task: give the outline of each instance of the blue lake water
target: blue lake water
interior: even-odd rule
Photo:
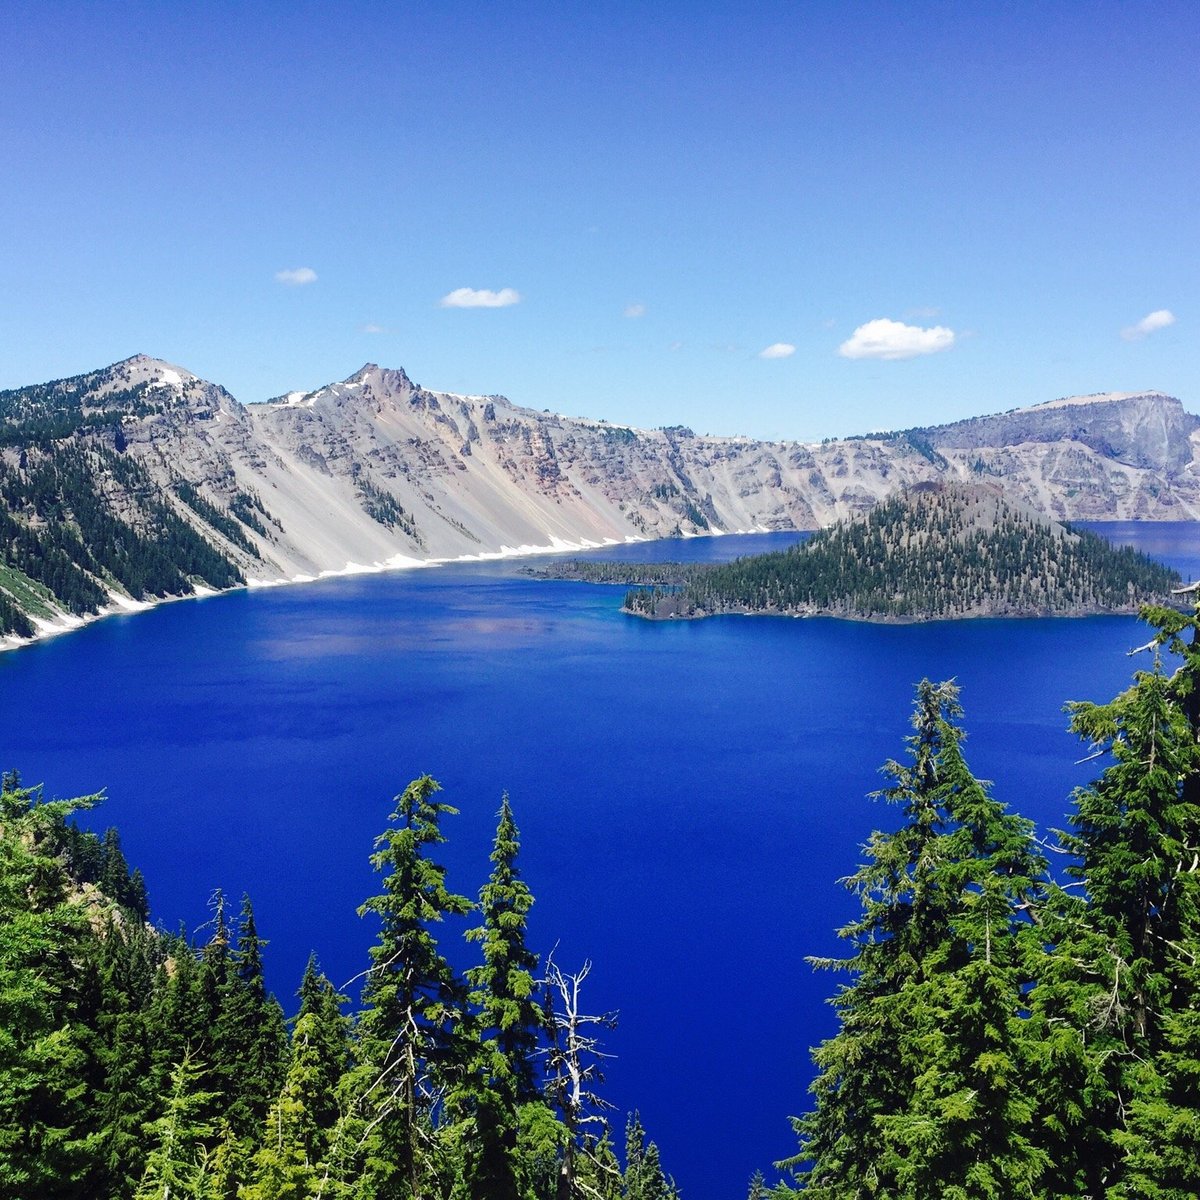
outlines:
[[[837,880],[853,871],[868,832],[892,814],[865,796],[880,785],[879,764],[903,752],[913,684],[922,677],[958,679],[966,709],[968,761],[1001,797],[1045,828],[1064,824],[1070,791],[1096,770],[1066,730],[1065,699],[1107,699],[1126,684],[1134,665],[1126,651],[1146,638],[1134,619],[979,621],[900,626],[738,617],[655,625],[620,615],[621,588],[532,580],[506,564],[453,566],[222,596],[105,620],[74,634],[0,656],[5,766],[61,796],[108,789],[92,826],[118,825],[129,860],[144,870],[158,921],[197,929],[212,889],[253,896],[273,987],[288,1004],[311,949],[337,983],[362,971],[374,930],[354,910],[377,886],[366,859],[400,789],[417,774],[432,773],[462,814],[447,821],[446,860],[456,889],[473,895],[484,880],[500,793],[509,790],[523,837],[523,871],[536,896],[531,941],[569,969],[592,959],[591,1010],[620,1009],[607,1076],[620,1141],[625,1111],[636,1106],[688,1200],[742,1196],[749,1175],[795,1149],[787,1116],[807,1108],[808,1047],[834,1029],[827,1001],[837,981],[809,970],[804,956],[837,951],[833,930],[855,911]],[[1128,525],[1097,527],[1200,576],[1200,525]],[[621,557],[723,558],[796,540],[792,534],[619,547]]]

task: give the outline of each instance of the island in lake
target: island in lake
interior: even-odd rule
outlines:
[[[1115,548],[1096,534],[1053,521],[1008,500],[988,485],[923,483],[894,496],[861,517],[839,523],[786,550],[740,558],[728,563],[624,563],[578,560],[554,564],[539,575],[629,585],[623,610],[647,619],[689,619],[722,614],[823,615],[869,621],[917,621],[992,616],[1071,616],[1136,612],[1142,604],[1166,602],[1181,580],[1177,572],[1130,548]]]

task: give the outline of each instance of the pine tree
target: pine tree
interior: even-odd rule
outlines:
[[[215,1030],[221,1086],[225,1099],[224,1116],[239,1139],[256,1135],[282,1083],[286,1057],[286,1029],[281,1006],[266,990],[262,957],[262,942],[258,935],[250,898],[244,895],[239,920],[236,948],[231,951],[221,992]]]
[[[481,925],[467,932],[467,938],[482,943],[484,964],[467,972],[474,1012],[469,1026],[473,1048],[472,1063],[451,1098],[454,1111],[470,1120],[473,1134],[468,1143],[465,1172],[474,1190],[494,1200],[518,1200],[522,1187],[518,1143],[522,1106],[541,1103],[535,1080],[535,1058],[543,1019],[533,976],[538,957],[525,946],[526,920],[534,899],[516,868],[520,837],[505,793],[491,857],[492,873],[480,894]]]
[[[178,934],[163,935],[164,961],[160,970],[149,1015],[149,1030],[153,1061],[153,1086],[156,1093],[165,1097],[171,1086],[170,1079],[177,1064],[187,1055],[194,1055],[204,1048],[211,1033],[212,1012],[202,1009],[199,1001],[201,968],[196,953],[181,930]]]
[[[1196,864],[1200,859],[1200,755],[1196,707],[1200,661],[1195,639],[1196,619],[1167,611],[1149,614],[1160,629],[1157,641],[1184,658],[1170,679],[1159,666],[1135,674],[1134,686],[1108,704],[1071,704],[1073,728],[1108,753],[1112,761],[1095,783],[1077,792],[1072,831],[1061,838],[1079,862],[1069,870],[1086,892],[1086,907],[1065,905],[1053,960],[1055,988],[1044,983],[1035,994],[1035,1012],[1049,1007],[1043,991],[1064,1010],[1072,1042],[1058,1062],[1070,1073],[1059,1094],[1085,1093],[1086,1110],[1062,1120],[1060,1159],[1076,1168],[1065,1181],[1116,1197],[1193,1195],[1200,1186],[1200,1170],[1183,1150],[1200,1124],[1200,1103],[1195,1088],[1200,1047],[1195,1031],[1196,957],[1200,950]],[[1180,635],[1192,628],[1190,642]]]
[[[641,1122],[639,1114],[635,1111],[629,1115],[626,1128],[626,1167],[624,1172],[622,1193],[624,1200],[678,1200],[675,1187],[662,1170],[659,1151],[654,1141],[647,1142],[645,1130]]]
[[[936,802],[937,762],[941,747],[942,694],[926,680],[918,687],[912,734],[907,740],[911,763],[888,762],[883,771],[893,781],[881,796],[903,807],[903,824],[895,834],[872,833],[866,847],[868,862],[844,882],[861,898],[862,916],[838,932],[853,948],[848,959],[813,959],[815,966],[848,971],[854,979],[834,997],[841,1029],[812,1053],[819,1072],[812,1088],[815,1098],[814,1112],[793,1122],[802,1142],[799,1154],[779,1165],[799,1173],[798,1180],[813,1196],[839,1197],[875,1193],[885,1148],[878,1120],[906,1109],[916,1068],[908,1059],[913,1030],[913,1012],[901,997],[906,983],[920,977],[923,963],[949,935],[949,914],[946,898],[934,883],[945,819]]]
[[[1024,1195],[1041,1170],[1041,1157],[1030,1141],[1031,1103],[1019,1085],[1023,1068],[1021,913],[1045,864],[1032,849],[1030,825],[1007,812],[970,773],[961,755],[957,687],[923,681],[917,689],[908,764],[890,762],[883,769],[893,782],[882,795],[903,808],[904,824],[895,834],[873,833],[867,847],[869,861],[847,883],[862,899],[863,916],[839,932],[854,948],[849,959],[815,961],[852,972],[853,981],[836,996],[840,1032],[813,1053],[819,1069],[814,1112],[794,1123],[801,1138],[800,1154],[780,1165],[796,1172],[801,1189],[815,1197]]]
[[[954,829],[946,834],[940,886],[955,905],[947,940],[928,957],[923,982],[902,990],[917,1011],[919,1052],[922,1059],[905,1111],[878,1120],[886,1142],[885,1172],[894,1175],[903,1196],[953,1198],[1034,1196],[1047,1159],[1034,1143],[1034,1098],[1028,1083],[1030,1053],[1025,1034],[1026,944],[1037,940],[1024,913],[1046,864],[1033,848],[1031,823],[1008,813],[971,774],[960,751],[961,732],[947,719],[960,713],[951,695],[943,706],[937,797]]]
[[[208,1144],[214,1132],[214,1124],[205,1116],[215,1096],[202,1088],[203,1070],[188,1054],[171,1070],[171,1087],[161,1116],[146,1127],[151,1144],[146,1167],[134,1200],[203,1200],[208,1174]]]
[[[154,994],[160,983],[164,954],[163,937],[143,925],[123,920],[115,914],[108,920],[99,948],[103,1003],[96,1022],[104,1046],[105,1076],[100,1105],[105,1142],[103,1155],[105,1178],[100,1193],[115,1200],[130,1195],[145,1169],[145,1144],[142,1127],[152,1119],[159,1098],[154,1089],[154,1067],[152,1006]]]
[[[527,918],[534,899],[515,864],[519,851],[519,833],[505,792],[490,860],[494,866],[489,881],[481,890],[479,906],[483,924],[467,932],[468,939],[481,942],[484,964],[467,972],[472,989],[470,999],[479,1011],[478,1025],[488,1049],[493,1051],[490,1073],[503,1080],[515,1103],[525,1103],[539,1096],[535,1075],[535,1061],[543,1023],[542,1010],[537,998],[534,975],[539,959],[526,945]]]
[[[333,1129],[339,1116],[338,1086],[349,1064],[348,1022],[341,1010],[346,1000],[319,969],[315,956],[310,956],[298,993],[300,1005],[292,1038],[292,1059],[303,1048],[308,1082],[306,1105],[317,1128],[325,1137]],[[304,1036],[300,1036],[300,1025],[308,1018]]]
[[[143,877],[139,871],[131,873],[121,847],[119,835],[115,828],[109,827],[105,832],[101,841],[101,858],[99,886],[108,897],[120,905],[129,909],[144,922],[148,915],[148,901]]]
[[[315,1193],[320,1176],[319,1167],[325,1148],[326,1131],[319,1126],[316,1114],[321,1105],[328,1102],[328,1080],[321,1039],[320,1018],[315,1012],[299,1015],[294,1032],[291,1063],[282,1089],[267,1115],[262,1142],[253,1164],[252,1181],[240,1194],[242,1200],[304,1200]]]
[[[441,818],[458,810],[434,799],[441,786],[427,775],[414,780],[396,800],[395,825],[377,838],[372,864],[383,876],[383,893],[366,901],[358,911],[377,915],[382,923],[363,994],[356,1083],[358,1111],[364,1124],[365,1178],[369,1196],[425,1196],[428,1182],[445,1168],[432,1121],[447,1088],[457,1082],[464,1065],[464,1048],[455,1033],[463,1024],[464,988],[438,948],[433,928],[447,917],[467,915],[471,901],[447,890],[444,867],[429,856],[445,839],[440,830]]]
[[[62,868],[66,816],[97,803],[99,796],[45,803],[37,789],[24,789],[15,773],[0,777],[0,1198],[36,1197],[53,1200],[88,1196],[93,1189],[96,1157],[102,1135],[88,1093],[98,1077],[97,1047],[87,1024],[94,1004],[86,992],[94,975],[96,949],[80,894]]]

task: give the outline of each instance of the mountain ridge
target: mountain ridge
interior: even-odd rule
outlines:
[[[181,584],[165,569],[142,575],[120,556],[104,561],[68,543],[56,548],[92,581],[90,608],[71,602],[44,578],[0,579],[0,593],[34,620],[35,632],[97,611],[96,587],[122,606],[230,583],[268,584],[427,562],[590,547],[628,540],[709,533],[819,528],[866,511],[896,490],[930,480],[989,479],[1009,497],[1057,519],[1180,519],[1200,517],[1200,420],[1164,392],[1100,393],[934,426],[811,443],[697,435],[684,425],[652,430],[521,407],[498,395],[467,395],[424,388],[401,369],[367,363],[344,380],[248,405],[177,364],[139,354],[86,374],[0,393],[0,475],[9,527],[1,569],[12,572],[16,541],[44,542],[56,521],[78,534],[81,510],[96,508],[90,520],[142,556],[169,535],[190,565]],[[226,564],[217,582],[198,568],[206,557],[202,542]],[[50,592],[30,613],[30,586]],[[28,494],[35,473],[40,492]]]

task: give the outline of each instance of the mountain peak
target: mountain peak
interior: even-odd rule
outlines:
[[[393,392],[419,390],[402,367],[394,368],[384,368],[375,363],[368,362],[352,375],[343,381],[343,386],[353,386],[365,383],[380,384],[385,390]]]
[[[130,383],[150,382],[171,385],[181,385],[185,382],[197,379],[195,375],[186,369],[151,356],[139,353],[117,362],[107,369],[110,374]]]

